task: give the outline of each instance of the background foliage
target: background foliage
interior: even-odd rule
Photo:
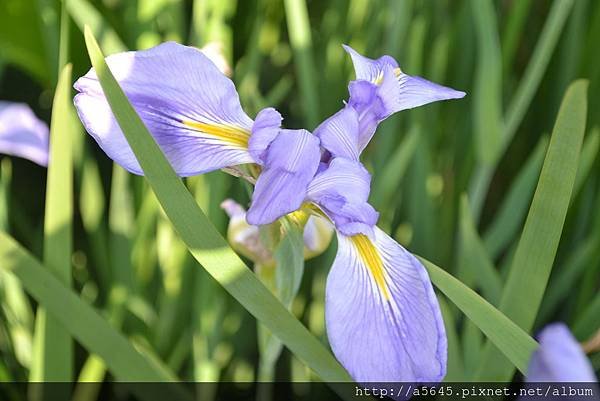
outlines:
[[[49,205],[58,202],[53,213],[72,202],[73,244],[70,250],[72,287],[86,305],[66,295],[61,305],[72,327],[66,331],[79,340],[74,350],[74,379],[98,381],[105,377],[105,361],[112,375],[125,375],[129,380],[158,379],[253,381],[259,372],[256,320],[193,261],[143,178],[129,175],[114,165],[83,132],[66,101],[56,106],[59,71],[67,59],[73,63],[73,78],[83,75],[90,67],[83,34],[84,23],[90,26],[105,53],[150,47],[168,39],[199,46],[219,40],[230,63],[244,109],[252,116],[265,105],[281,110],[288,128],[312,128],[341,107],[354,72],[341,44],[346,43],[372,58],[387,53],[398,59],[404,71],[468,92],[464,100],[436,104],[398,114],[382,124],[363,158],[374,178],[371,201],[381,213],[380,225],[405,246],[461,280],[531,335],[550,321],[566,321],[581,342],[591,338],[600,327],[600,217],[596,212],[600,199],[598,159],[600,112],[600,4],[592,0],[454,1],[301,1],[69,0],[67,8],[70,27],[60,34],[61,3],[53,0],[0,0],[0,99],[29,103],[42,118],[70,132],[72,153],[62,147],[54,157],[72,156],[74,198],[50,201],[45,170],[23,160],[2,158],[0,195],[8,213],[0,215],[1,225],[36,258],[49,266],[62,256],[60,246],[47,254]],[[507,362],[486,340],[484,328],[455,300],[465,295],[460,286],[454,298],[440,284],[444,273],[430,270],[434,282],[452,302],[440,295],[450,342],[448,381],[500,377],[509,381],[513,369],[499,368],[498,377],[481,367]],[[3,273],[0,288],[0,380],[26,380],[34,375],[41,356],[32,350],[37,302],[26,296],[20,284]],[[335,240],[323,255],[306,263],[300,290],[292,305],[292,312],[324,343],[324,283],[335,252]],[[225,235],[228,220],[218,204],[228,196],[246,205],[249,191],[239,180],[219,172],[186,180],[186,184],[215,227]],[[280,379],[309,380],[315,376],[286,349],[278,361],[272,377]],[[3,234],[0,255],[14,256],[0,263],[39,278],[45,268],[26,254],[16,257],[7,250],[12,240]],[[91,346],[80,321],[72,318],[95,315],[89,303],[103,316],[94,327],[102,332]],[[565,98],[564,112],[557,113],[568,85],[577,78],[589,79],[587,116],[583,83],[576,84]],[[123,360],[109,362],[93,355],[104,345]],[[590,355],[596,369],[600,368],[598,349]],[[587,126],[582,146],[577,132]],[[73,79],[66,78],[61,87],[66,92]],[[504,336],[505,346],[510,348],[512,339]],[[481,309],[480,322],[490,311]],[[25,270],[27,262],[39,269]],[[58,57],[67,47],[69,56]]]

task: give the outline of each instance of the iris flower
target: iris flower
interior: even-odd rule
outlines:
[[[21,157],[29,160],[41,166],[47,166],[48,162],[48,142],[49,130],[47,125],[36,117],[32,110],[25,104],[0,101],[0,153]]]
[[[368,202],[371,176],[358,159],[380,123],[395,112],[440,100],[463,97],[463,93],[403,73],[394,59],[387,56],[372,61],[345,47],[353,59],[357,79],[349,84],[350,96],[343,109],[322,123],[313,134],[303,129],[293,130],[281,128],[282,117],[275,109],[265,108],[252,120],[242,109],[234,85],[198,50],[173,43],[166,43],[149,50],[117,54],[107,57],[108,65],[136,110],[178,174],[187,176],[249,163],[255,164],[256,182],[246,220],[251,225],[270,224],[286,214],[299,210],[327,218],[337,231],[338,251],[327,281],[326,298],[326,316],[327,332],[334,354],[355,380],[362,383],[391,381],[438,382],[445,376],[447,345],[444,327],[438,303],[426,271],[419,260],[376,226],[378,214]],[[90,71],[76,82],[75,104],[83,124],[110,158],[137,175],[143,173],[110,110],[94,71]]]
[[[539,347],[532,355],[529,365],[526,377],[526,382],[595,382],[597,381],[591,364],[582,349],[580,345],[570,332],[567,326],[562,323],[555,323],[545,327],[538,335]]]

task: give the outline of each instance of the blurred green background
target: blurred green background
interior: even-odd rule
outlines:
[[[245,110],[252,118],[262,107],[274,106],[283,114],[285,127],[311,129],[342,107],[353,72],[351,62],[340,45],[347,44],[373,59],[387,53],[397,59],[404,71],[467,92],[466,99],[440,103],[397,114],[381,125],[362,158],[373,176],[371,201],[381,214],[379,225],[407,248],[446,269],[496,305],[498,295],[478,270],[484,264],[493,281],[505,280],[535,189],[561,99],[568,85],[578,77],[590,80],[587,129],[573,196],[550,279],[533,332],[552,320],[566,320],[580,341],[588,340],[600,327],[600,170],[597,156],[600,142],[600,3],[594,0],[410,1],[196,0],[70,0],[70,53],[75,79],[91,68],[82,36],[83,24],[92,25],[105,53],[146,48],[168,39],[198,47],[215,41],[221,44]],[[75,202],[73,264],[74,288],[147,353],[153,355],[184,380],[218,380],[251,381],[259,377],[256,321],[195,264],[166,220],[143,179],[119,172],[86,134],[75,138]],[[60,2],[52,0],[0,0],[0,100],[27,102],[43,120],[49,121],[58,71]],[[3,158],[2,168],[12,170],[9,200],[8,226],[12,235],[35,255],[42,258],[45,170],[25,160]],[[30,371],[34,302],[28,302],[18,315],[5,304],[0,312],[0,380],[27,380]],[[324,283],[335,252],[335,240],[324,254],[307,262],[302,286],[291,310],[324,342]],[[229,222],[218,204],[228,196],[247,206],[248,191],[239,180],[220,172],[186,180],[200,204],[223,235]],[[450,360],[449,379],[472,379],[482,355],[483,334],[454,310],[455,345],[460,361]],[[309,371],[285,349],[272,375],[278,379],[310,380]],[[76,348],[76,374],[102,381],[104,373],[81,347]],[[590,355],[597,370],[600,366],[598,350]],[[23,329],[22,337],[14,337],[13,327]]]

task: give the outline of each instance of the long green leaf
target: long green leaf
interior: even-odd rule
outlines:
[[[428,272],[433,283],[445,295],[472,321],[478,326],[481,330],[504,354],[516,366],[523,372],[525,372],[530,354],[536,349],[537,343],[513,322],[472,290],[445,271],[427,260],[421,259]]]
[[[0,258],[3,262],[0,267],[5,272],[14,274],[20,281],[31,296],[42,305],[62,327],[88,350],[102,358],[111,372],[118,381],[131,382],[153,381],[158,382],[171,382],[176,378],[163,367],[158,367],[135,349],[123,335],[113,329],[109,323],[92,307],[83,301],[17,243],[14,239],[4,232],[0,232]],[[176,398],[189,399],[177,384],[165,386],[165,391],[171,392]],[[156,400],[161,398],[145,391],[143,386],[133,386],[134,391],[147,400]]]
[[[317,84],[312,55],[312,43],[307,6],[305,0],[285,0],[285,11],[290,40],[295,56],[301,96],[303,100],[302,104],[311,130],[315,127],[318,122],[319,114],[319,103],[317,95]]]
[[[257,278],[234,252],[200,209],[191,195],[177,176],[119,86],[107,66],[102,53],[90,29],[85,29],[85,35],[89,54],[105,94],[117,120],[166,214],[196,260],[235,298],[251,313],[275,334],[287,347],[301,359],[326,382],[338,382],[351,380],[348,375],[333,357],[313,335],[296,319],[290,313]]]
[[[501,147],[502,137],[502,95],[501,91],[502,77],[501,52],[496,23],[497,18],[495,14],[494,5],[491,0],[471,0],[472,9],[478,40],[478,59],[475,80],[474,101],[475,109],[473,113],[475,138],[478,160],[485,165],[493,164],[498,156]]]
[[[574,185],[585,128],[587,113],[587,81],[580,80],[575,82],[568,88],[560,108],[538,184],[519,244],[516,251],[502,297],[499,308],[504,313],[524,330],[531,330],[542,299],[553,264]],[[514,371],[509,361],[504,358],[499,350],[488,344],[479,369],[478,379],[508,381]]]
[[[50,149],[46,196],[46,209],[44,225],[44,263],[56,277],[69,288],[71,284],[72,224],[73,206],[73,164],[72,160],[70,116],[71,110],[71,66],[67,64],[61,72],[54,100],[50,136]],[[33,381],[71,381],[73,376],[73,347],[71,338],[60,322],[47,315],[44,306],[38,308],[36,320],[34,358],[30,374]]]

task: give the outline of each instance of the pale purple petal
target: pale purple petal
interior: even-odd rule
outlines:
[[[347,106],[323,122],[315,129],[314,133],[320,140],[321,146],[331,153],[332,157],[342,157],[353,160],[358,160],[359,156],[359,124],[358,115],[355,109]]]
[[[147,50],[115,54],[106,58],[111,71],[134,107],[176,171],[181,176],[189,176],[229,166],[254,162],[247,150],[247,144],[252,126],[252,121],[242,110],[234,84],[198,49],[169,42]],[[75,88],[79,93],[74,99],[79,116],[88,132],[93,136],[108,156],[133,173],[142,174],[142,170],[117,123],[103,94],[95,73],[93,69],[75,83]]]
[[[24,158],[29,160],[42,166],[47,166],[48,162],[48,141],[49,131],[48,127],[44,122],[37,118],[31,109],[25,104],[0,101],[0,153]]]
[[[372,228],[377,222],[379,215],[372,206],[367,203],[370,190],[370,175],[360,162],[342,158],[333,158],[326,169],[317,174],[308,187],[307,198],[317,204],[334,223],[337,230],[346,235],[361,233],[367,234],[372,233]]]
[[[379,95],[386,106],[392,113],[421,106],[438,101],[463,98],[465,96],[465,92],[455,90],[432,82],[417,76],[411,76],[397,70],[395,71],[388,67],[384,71],[383,77],[379,91]]]
[[[377,85],[365,80],[359,80],[355,81],[350,81],[349,88],[350,97],[347,105],[355,109],[359,117],[359,126],[358,143],[359,153],[363,151],[370,141],[379,123],[391,114],[390,110],[384,104],[378,93],[379,88]]]
[[[305,199],[308,185],[316,172],[319,165],[320,156],[319,139],[306,130],[290,130],[282,129],[269,147],[265,161],[265,167],[259,176],[254,189],[251,206],[247,214],[247,220],[250,224],[257,225],[269,224],[288,213],[298,210]]]
[[[247,148],[257,164],[263,165],[265,160],[266,152],[268,147],[278,134],[281,126],[282,118],[279,112],[273,108],[265,108],[258,113],[252,127],[252,131]]]
[[[345,45],[342,45],[344,49],[351,57],[355,71],[356,79],[361,80],[366,80],[375,83],[382,78],[381,76],[384,66],[390,65],[393,69],[398,67],[398,63],[390,56],[386,55],[374,60],[361,55],[349,46]]]
[[[545,327],[538,335],[539,347],[532,355],[529,365],[526,377],[526,382],[597,382],[591,365],[578,342],[573,336],[566,325],[562,323],[555,323]]]
[[[305,225],[303,235],[304,244],[306,252],[310,256],[313,254],[321,254],[327,247],[331,240],[333,232],[333,227],[329,221],[319,216],[310,215]]]
[[[358,383],[380,382],[440,382],[446,373],[447,344],[444,326],[436,296],[426,271],[418,260],[376,226],[373,235],[349,237],[338,234],[338,251],[327,280],[326,293],[326,321],[328,338],[335,356]]]

